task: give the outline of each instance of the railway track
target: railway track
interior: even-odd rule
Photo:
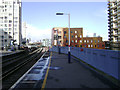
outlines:
[[[13,84],[14,84],[16,80],[20,78],[20,76],[24,74],[25,72],[26,71],[38,60],[43,53],[42,50],[44,49],[40,49],[40,48],[32,52],[27,55],[22,56],[24,57],[19,57],[19,59],[14,60],[8,63],[6,60],[6,63],[3,64],[3,68],[2,69],[3,73],[2,74],[2,78],[0,78],[1,81],[2,79],[2,82],[3,90],[4,88],[7,89]]]

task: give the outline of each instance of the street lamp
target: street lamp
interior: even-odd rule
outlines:
[[[70,50],[70,13],[56,13],[56,15],[68,15],[68,21],[69,33],[69,39],[68,52],[68,63],[70,63],[70,55],[71,57]]]

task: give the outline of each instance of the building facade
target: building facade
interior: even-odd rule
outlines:
[[[105,42],[102,41],[102,37],[83,37],[82,45],[79,47],[90,48],[101,49],[105,49]]]
[[[3,32],[1,36],[0,37],[2,37],[2,39],[4,40],[0,41],[1,44],[2,42],[2,46],[0,46],[1,48],[7,46],[11,46],[12,43],[10,43],[14,41],[13,45],[14,44],[15,45],[20,45],[21,43],[21,0],[0,0],[0,30]],[[6,38],[3,37],[7,36],[6,37]]]
[[[26,27],[26,22],[22,22],[22,44],[26,44],[26,31],[27,25]]]
[[[109,26],[108,24],[109,30],[108,28],[109,32],[108,31],[109,34],[110,48],[110,49],[115,50],[120,50],[120,0],[108,0],[108,19],[109,23],[108,21]]]
[[[102,40],[102,37],[83,37],[83,28],[70,28],[70,46],[73,47],[77,47],[92,48],[101,49],[105,49],[105,44]],[[61,46],[65,47],[63,46],[68,46],[69,42],[69,34],[68,30],[69,32],[68,28],[56,27],[52,29],[52,46]]]
[[[65,27],[61,28],[63,27],[56,27],[52,29],[52,45],[55,46],[59,46],[57,45],[62,46],[68,46],[69,42],[69,33],[68,35],[69,31],[68,33],[68,28],[63,28]],[[78,41],[83,39],[83,28],[70,28],[70,42],[71,46],[74,46],[78,47],[81,43]]]
[[[49,39],[43,39],[42,42],[42,46],[50,47],[51,45],[51,40]]]

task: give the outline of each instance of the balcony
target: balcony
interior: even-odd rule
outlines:
[[[120,10],[117,11],[119,15],[120,11]],[[120,9],[120,8],[119,7],[119,9]]]
[[[113,32],[108,32],[110,34]]]
[[[118,34],[116,33],[113,34],[114,37],[118,37]]]
[[[115,6],[111,7],[112,9],[116,9],[117,8],[116,4]]]
[[[117,12],[114,12],[110,15],[114,16],[117,15]]]
[[[109,38],[110,41],[114,40],[112,39],[114,38]]]
[[[113,17],[113,22],[117,23],[117,19],[114,19]]]

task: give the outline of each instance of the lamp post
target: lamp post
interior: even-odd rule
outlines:
[[[70,13],[56,13],[56,15],[68,15],[68,22],[69,34],[69,39],[68,52],[68,63],[70,63],[70,58],[71,60],[70,56],[71,58],[70,47]]]

